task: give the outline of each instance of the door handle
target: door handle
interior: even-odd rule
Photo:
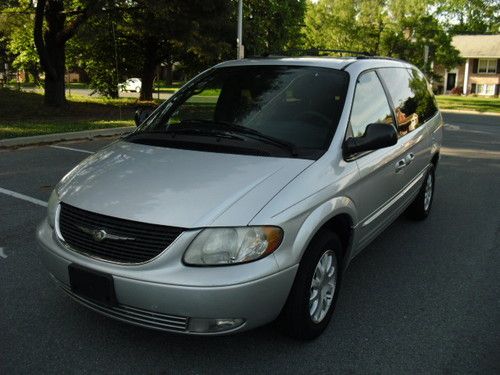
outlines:
[[[406,167],[407,164],[406,163],[405,159],[402,159],[398,161],[395,166],[395,171],[398,172],[402,170],[402,169]]]
[[[410,164],[413,160],[414,160],[415,156],[413,153],[409,153],[405,158],[404,160],[406,165]]]

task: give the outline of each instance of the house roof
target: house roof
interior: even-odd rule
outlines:
[[[465,58],[475,58],[479,57],[492,58],[500,58],[500,34],[493,35],[457,35],[452,38],[452,45],[459,51],[461,56]]]

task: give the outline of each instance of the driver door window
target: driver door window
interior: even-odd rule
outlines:
[[[364,153],[355,158],[359,173],[359,182],[352,187],[351,194],[352,199],[358,203],[359,210],[358,214],[361,221],[359,228],[359,244],[367,243],[376,236],[379,231],[398,214],[401,200],[394,201],[394,197],[405,187],[405,180],[402,175],[397,173],[395,168],[396,164],[403,156],[404,150],[399,145]],[[353,137],[362,137],[368,124],[381,123],[390,126],[394,126],[394,119],[385,92],[377,74],[372,70],[361,75],[358,79],[353,100],[350,124]]]
[[[394,121],[385,92],[377,75],[374,71],[370,71],[361,75],[358,79],[355,91],[351,113],[350,122],[350,127],[353,137],[359,137],[363,136],[368,125],[374,123],[382,123],[390,126],[394,126]]]

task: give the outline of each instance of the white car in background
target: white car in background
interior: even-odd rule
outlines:
[[[141,89],[142,83],[140,79],[138,78],[130,78],[125,81],[125,82],[117,84],[120,92],[125,92],[130,91],[139,93]]]

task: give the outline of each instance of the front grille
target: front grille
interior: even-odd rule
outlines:
[[[109,307],[95,302],[74,293],[67,287],[61,285],[62,289],[70,296],[78,302],[85,306],[110,317],[136,325],[163,331],[186,332],[188,324],[188,318],[186,317],[165,314],[129,306],[124,305],[120,305],[113,307]]]
[[[139,263],[147,261],[157,256],[171,244],[182,232],[182,228],[164,226],[144,223],[116,218],[91,212],[74,207],[62,202],[59,217],[59,227],[62,238],[70,247],[78,251],[107,260],[125,263]]]

